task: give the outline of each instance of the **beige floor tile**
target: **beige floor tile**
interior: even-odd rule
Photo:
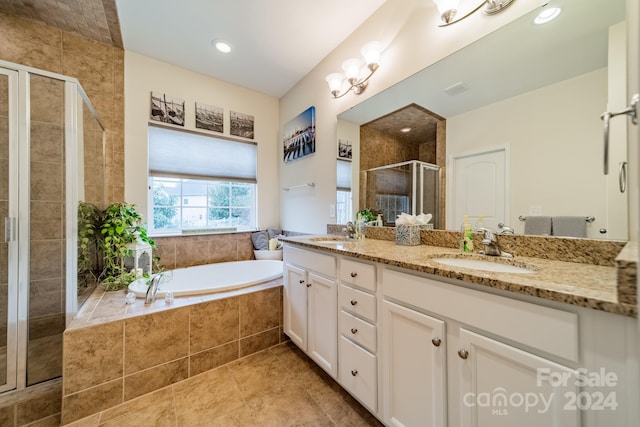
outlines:
[[[144,426],[167,427],[171,427],[176,426],[176,412],[174,406],[174,398],[167,398],[159,401],[142,409],[130,411],[129,413],[99,424],[100,427],[140,427]]]
[[[271,353],[267,350],[265,350],[232,363],[229,366],[231,373],[236,381],[244,398],[249,399],[265,394],[281,391],[287,389],[294,380],[294,374],[286,368],[279,358]]]

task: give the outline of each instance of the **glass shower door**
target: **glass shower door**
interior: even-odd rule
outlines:
[[[0,69],[0,215],[3,219],[4,231],[4,237],[0,242],[0,392],[16,388],[17,332],[17,242],[15,238],[16,234],[17,182],[14,171],[17,146],[17,117],[16,113],[17,95],[17,72],[8,70]]]

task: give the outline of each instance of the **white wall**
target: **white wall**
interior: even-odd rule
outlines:
[[[157,91],[186,100],[184,129],[195,130],[195,101],[224,108],[224,136],[229,136],[229,110],[254,116],[254,140],[258,145],[258,227],[279,226],[279,178],[277,173],[278,151],[278,99],[215,79],[129,51],[125,51],[125,200],[136,205],[146,218],[147,210],[147,173],[148,165],[147,142],[147,131],[149,120],[150,91]]]
[[[387,0],[377,12],[322,61],[280,100],[280,128],[294,117],[313,104],[316,108],[316,153],[285,164],[282,160],[283,144],[279,144],[279,173],[282,186],[290,186],[312,181],[317,185],[313,188],[281,193],[281,226],[287,230],[316,233],[326,233],[326,223],[332,223],[329,206],[335,202],[336,115],[474,41],[543,4],[545,0],[520,0],[498,15],[488,17],[478,12],[462,22],[446,28],[439,28],[440,20],[433,2],[425,0]],[[372,40],[380,41],[385,46],[380,68],[372,78],[368,87],[362,95],[349,94],[340,99],[332,99],[325,81],[326,74],[338,71],[343,60],[358,55],[363,44]]]
[[[541,207],[543,215],[564,215],[593,216],[597,219],[588,226],[588,237],[602,238],[598,229],[622,225],[626,236],[626,224],[608,224],[606,206],[607,194],[606,179],[602,172],[602,158],[601,123],[599,116],[607,102],[607,69],[603,68],[571,79],[489,105],[447,119],[447,158],[498,146],[509,146],[510,158],[510,217],[505,221],[521,235],[524,231],[524,225],[517,217],[531,215],[530,207]],[[456,228],[453,222],[448,211],[447,223]],[[584,120],[590,116],[594,120]]]

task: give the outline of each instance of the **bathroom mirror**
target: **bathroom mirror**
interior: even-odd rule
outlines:
[[[603,145],[601,113],[626,107],[626,49],[625,0],[613,0],[603,3],[597,0],[554,0],[547,5],[562,7],[562,12],[556,20],[543,25],[534,25],[533,21],[540,9],[535,10],[342,113],[338,115],[338,140],[342,129],[361,126],[413,104],[432,112],[446,120],[446,153],[438,162],[446,171],[446,229],[459,229],[459,220],[451,207],[456,203],[454,163],[467,157],[503,149],[506,160],[505,222],[520,234],[524,233],[524,222],[518,218],[534,215],[595,217],[587,226],[587,237],[623,240],[628,239],[627,218],[627,193],[619,190],[619,169],[626,160],[626,127],[623,120],[613,126],[610,151],[610,172],[606,177],[603,172]],[[366,150],[367,141],[359,140],[359,150]],[[482,199],[482,187],[475,200]],[[353,168],[358,166],[355,154]]]

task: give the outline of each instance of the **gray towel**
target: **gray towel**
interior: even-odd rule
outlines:
[[[267,231],[260,231],[251,234],[251,239],[255,250],[268,250],[268,243],[269,239]]]
[[[586,237],[586,216],[554,216],[552,219],[552,235],[556,236],[575,237]]]
[[[551,217],[547,216],[527,216],[525,221],[524,234],[529,235],[551,235],[552,227]]]

